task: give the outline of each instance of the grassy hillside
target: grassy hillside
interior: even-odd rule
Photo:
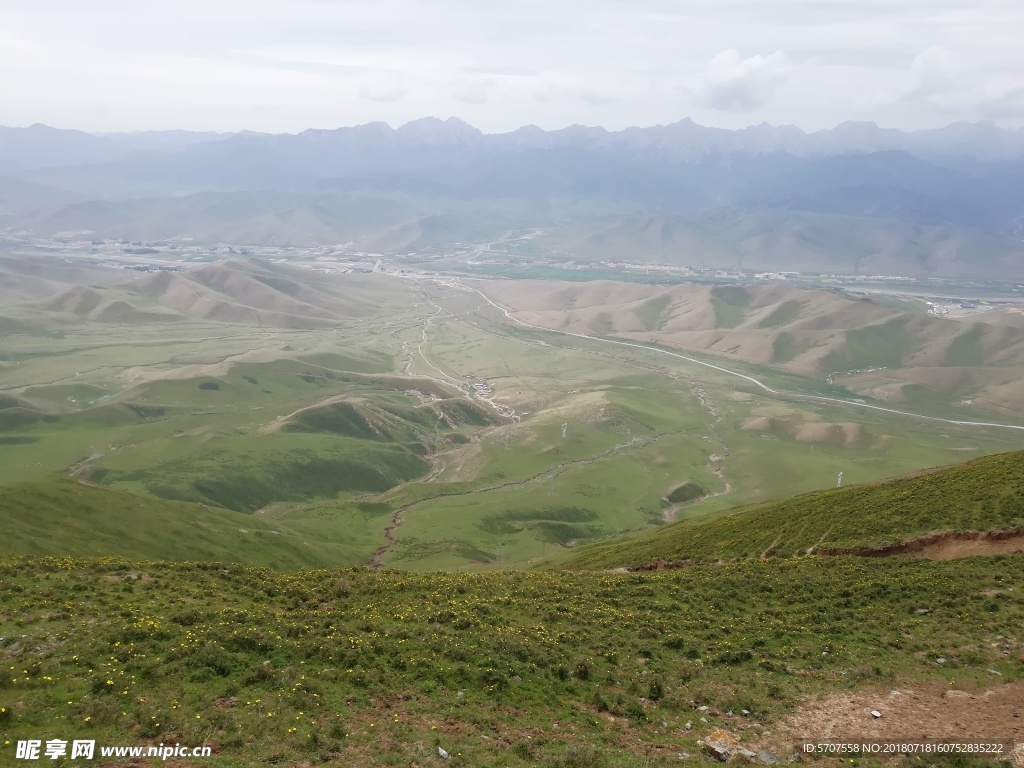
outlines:
[[[499,236],[505,230],[547,218],[534,205],[518,206],[499,201],[487,202],[415,197],[404,194],[350,193],[326,190],[316,193],[257,191],[204,192],[174,196],[131,199],[97,199],[53,205],[31,211],[13,211],[9,219],[40,237],[51,237],[65,231],[89,231],[82,238],[161,240],[185,236],[198,243],[228,243],[290,247],[310,247],[349,242],[366,249],[399,252],[429,248]],[[56,182],[74,184],[74,176],[56,176]],[[4,201],[4,182],[0,177],[0,206]]]
[[[353,557],[353,542],[338,534],[330,541],[308,526],[197,505],[156,499],[82,483],[66,477],[54,477],[0,487],[0,555],[27,555],[111,556],[128,554],[139,559],[238,563],[279,568],[321,567],[360,561],[362,555]]]
[[[832,381],[857,394],[879,400],[999,411],[1007,416],[1024,410],[1024,387],[1020,383],[1024,369],[1024,326],[1006,314],[990,313],[972,321],[926,315],[924,303],[885,297],[856,297],[837,291],[803,289],[784,284],[712,287],[686,283],[667,287],[606,281],[568,283],[530,280],[477,282],[477,286],[525,323],[574,333],[602,336],[718,355],[727,360],[770,367],[778,371]]]
[[[595,216],[543,231],[530,243],[538,252],[589,261],[624,261],[759,270],[786,270],[856,274],[936,275],[976,278],[980,275],[1016,274],[1015,257],[1018,245],[1004,235],[991,234],[965,227],[899,221],[895,219],[806,211],[713,206],[700,211],[659,214],[642,213]],[[873,189],[868,197],[877,200],[881,192]]]
[[[1020,447],[1017,433],[907,418],[754,390],[721,371],[637,349],[512,327],[475,293],[378,275],[326,276],[273,264],[231,262],[173,275],[196,289],[177,293],[178,282],[144,279],[154,294],[136,305],[147,310],[200,293],[196,317],[172,323],[110,324],[72,316],[59,332],[6,337],[0,361],[0,485],[74,471],[83,480],[141,496],[224,507],[284,526],[299,526],[309,540],[344,544],[344,557],[319,561],[331,565],[375,563],[414,570],[524,566],[560,550],[611,536],[830,486],[841,470],[850,485]],[[331,315],[329,331],[258,324],[251,310],[238,325],[201,318],[215,294],[226,304],[318,308]],[[748,327],[767,317],[774,324],[793,312],[786,289],[763,295],[742,290],[709,292],[705,306],[714,323],[714,301]],[[842,396],[848,394],[809,379],[738,366],[783,391]],[[678,303],[652,301],[648,285],[623,298],[646,310],[646,323],[681,322]],[[595,303],[608,307],[624,289],[620,283],[593,284]]]
[[[994,677],[1007,684],[1024,676],[1018,652],[1024,618],[1024,560],[1017,557],[956,562],[839,559],[755,562],[653,574],[540,573],[416,574],[359,570],[289,573],[210,565],[46,558],[0,562],[0,650],[13,673],[0,677],[0,742],[6,764],[17,739],[46,735],[96,739],[100,744],[215,744],[210,766],[317,763],[335,766],[434,764],[439,746],[452,755],[452,766],[659,766],[679,763],[679,752],[700,753],[697,739],[722,726],[752,742],[805,693],[928,681],[968,686]]]
[[[721,559],[800,556],[812,548],[822,549],[882,546],[938,531],[985,531],[1024,526],[1024,451],[984,457],[953,468],[884,482],[816,492],[781,501],[745,507],[712,520],[682,522],[659,529],[655,533],[595,544],[574,553],[563,563],[572,567],[603,568],[635,565],[662,560],[707,562]]]
[[[40,303],[39,308],[103,323],[171,323],[199,319],[217,322],[265,327],[325,329],[403,307],[411,295],[400,282],[383,280],[378,276],[358,274],[333,276],[273,263],[251,260],[216,263],[179,273],[160,272],[137,278],[116,287],[91,287],[76,285]],[[32,295],[26,287],[26,299]]]
[[[25,302],[44,299],[64,291],[75,285],[103,285],[121,283],[130,279],[132,273],[125,270],[100,267],[82,263],[70,263],[62,259],[40,254],[26,255],[11,254],[0,252],[0,303]],[[0,176],[0,219],[4,204],[4,179]],[[0,334],[5,330],[0,325]]]

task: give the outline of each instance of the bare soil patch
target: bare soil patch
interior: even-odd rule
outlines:
[[[817,550],[818,555],[848,555],[872,557],[914,557],[946,560],[971,556],[1014,555],[1024,555],[1024,527],[998,531],[970,531],[962,532],[944,531],[932,533],[922,537],[881,547],[827,548]]]
[[[904,688],[848,692],[808,698],[797,711],[775,724],[763,737],[761,747],[786,752],[799,751],[799,744],[829,740],[872,740],[916,742],[941,740],[960,741],[995,741],[1013,744],[1024,742],[1024,680],[984,690],[962,690],[940,683],[917,684]],[[872,715],[873,709],[882,715],[878,719]]]

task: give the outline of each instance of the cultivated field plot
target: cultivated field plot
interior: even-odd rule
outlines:
[[[12,533],[0,546],[14,554],[62,552],[161,557],[159,530],[191,531],[206,544],[194,548],[194,558],[266,565],[371,565],[416,569],[520,567],[606,537],[836,485],[863,482],[1021,447],[1024,431],[968,424],[948,403],[874,400],[787,367],[699,351],[665,355],[669,345],[618,330],[621,319],[581,321],[568,304],[562,328],[549,312],[509,316],[501,296],[518,296],[507,283],[371,275],[330,275],[254,261],[209,265],[182,273],[152,275],[106,288],[75,287],[41,302],[4,305],[0,394],[0,511]],[[100,542],[85,533],[57,542],[44,528],[61,517],[25,515],[25,508],[55,509],[54,494],[94,511],[109,507],[109,536]],[[640,322],[663,326],[672,298],[631,297],[652,287],[601,283],[602,304],[640,302]],[[711,325],[742,323],[747,311],[741,297],[710,295]],[[784,297],[780,308],[763,310],[781,324],[793,321],[798,309]],[[117,525],[152,534],[117,541]],[[981,420],[1012,424],[1012,418],[996,414]],[[187,507],[191,523],[183,529],[178,515]]]

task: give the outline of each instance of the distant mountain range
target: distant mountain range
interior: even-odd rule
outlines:
[[[945,275],[938,263],[966,263],[974,276],[1005,275],[1005,265],[1024,255],[1024,129],[1003,129],[992,123],[958,123],[939,129],[907,132],[851,121],[830,130],[807,133],[795,127],[761,125],[734,131],[701,126],[687,119],[669,125],[613,131],[580,125],[548,132],[531,125],[504,134],[486,134],[457,119],[423,118],[394,129],[383,123],[295,134],[156,132],[98,135],[46,127],[0,128],[0,232],[23,237],[129,237],[142,240],[190,236],[194,241],[303,246],[352,242],[387,253],[496,237],[509,229],[590,225],[621,216],[665,216],[692,221],[712,210],[772,219],[777,232],[789,231],[788,222],[823,216],[824,241],[808,244],[826,266],[832,256],[827,224],[839,217],[865,221],[844,231],[872,229],[890,244],[910,224],[939,228],[930,241],[975,244],[994,237],[998,254],[988,269],[986,253],[945,248],[943,259],[900,258],[913,274]],[[840,244],[871,256],[878,251],[869,241]],[[630,259],[646,260],[643,242],[626,247]],[[714,265],[734,264],[742,252],[721,253]],[[671,260],[693,263],[684,247]],[[793,267],[783,254],[775,269]]]
[[[196,156],[206,156],[210,145],[229,142],[213,152],[223,156],[253,148],[272,153],[309,153],[330,162],[344,158],[346,154],[373,150],[395,152],[433,148],[435,155],[451,150],[513,153],[564,148],[618,150],[658,154],[662,160],[693,163],[709,157],[738,154],[757,155],[784,153],[800,157],[899,150],[923,157],[961,161],[990,162],[1024,158],[1024,129],[1004,129],[989,121],[974,123],[960,122],[938,129],[910,131],[883,128],[872,122],[847,121],[832,129],[808,133],[793,125],[775,126],[764,124],[736,130],[700,126],[688,118],[664,126],[632,127],[617,131],[579,125],[548,131],[530,124],[508,133],[487,134],[457,118],[425,117],[394,128],[382,122],[332,129],[312,129],[296,134],[270,134],[247,131],[230,134],[178,130],[96,134],[56,128],[38,124],[25,128],[0,127],[0,172],[109,162],[139,153],[193,148]]]

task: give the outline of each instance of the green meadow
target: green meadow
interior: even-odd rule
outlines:
[[[417,286],[414,302],[382,303],[379,311],[327,329],[260,328],[198,321],[121,326],[77,320],[73,326],[54,314],[37,334],[8,334],[0,369],[0,492],[16,484],[43,495],[62,476],[138,498],[154,516],[139,518],[138,527],[164,528],[157,501],[191,504],[197,520],[235,512],[309,542],[280,561],[291,563],[308,550],[308,566],[377,564],[408,569],[521,567],[613,537],[834,486],[841,471],[846,485],[866,482],[1021,447],[1014,431],[962,426],[808,399],[803,396],[850,397],[839,387],[752,365],[728,364],[778,390],[771,394],[747,380],[653,351],[511,326],[476,294],[431,283]],[[38,521],[12,510],[6,522],[17,534],[0,543],[0,551],[48,553],[87,553],[151,557],[154,549],[109,540],[106,550],[69,550],[39,534]],[[210,543],[195,556],[264,566],[272,561],[243,547]],[[720,323],[741,309],[742,292],[720,287],[713,296]],[[664,307],[645,305],[653,323]]]
[[[1024,539],[1024,451],[982,457],[961,465],[884,482],[814,492],[779,501],[743,506],[709,518],[681,522],[661,529],[586,547],[561,558],[560,566],[576,568],[611,568],[658,562],[717,562],[723,560],[799,557],[817,551],[855,551],[862,548],[881,548],[935,532],[1018,531]]]
[[[807,694],[934,684],[961,690],[1024,679],[1024,665],[1010,651],[1024,625],[1024,559],[1003,557],[947,562],[843,558],[758,561],[650,574],[534,572],[420,574],[362,569],[285,572],[236,566],[60,557],[0,560],[0,648],[6,666],[0,684],[0,756],[9,765],[18,738],[90,738],[102,744],[213,744],[214,754],[204,766],[437,764],[439,746],[452,756],[444,764],[471,766],[543,766],[550,768],[678,765],[681,752],[704,764],[699,739],[725,727],[753,747],[770,737],[772,721],[787,716]]]
[[[900,405],[907,415],[869,409],[841,387],[779,370],[691,355],[741,376],[661,353],[511,325],[476,292],[427,280],[362,302],[359,316],[317,328],[259,327],[196,319],[118,325],[23,308],[0,341],[0,762],[14,763],[14,743],[23,738],[95,738],[100,744],[208,744],[211,766],[538,766],[542,768],[642,768],[709,762],[700,740],[723,728],[754,750],[770,747],[788,761],[797,747],[773,734],[779,723],[807,710],[808,697],[901,688],[969,693],[1024,681],[1024,559],[1008,555],[939,560],[824,553],[900,542],[937,531],[1008,531],[1024,524],[1021,432],[941,421],[954,415],[925,398]],[[745,313],[744,294],[722,286],[711,297],[718,324],[729,326]],[[874,345],[895,356],[899,329],[880,339],[866,332],[849,348],[858,360]],[[943,768],[1006,764],[958,758],[925,763]],[[661,561],[688,561],[688,567],[654,572],[625,572]],[[642,322],[657,326],[666,305],[642,304]],[[784,304],[765,323],[786,323],[794,312]]]

